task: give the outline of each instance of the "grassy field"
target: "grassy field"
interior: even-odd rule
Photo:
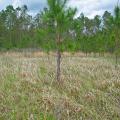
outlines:
[[[0,120],[120,120],[120,65],[116,71],[114,65],[110,60],[106,59],[89,57],[79,57],[71,56],[62,58],[62,76],[61,74],[62,81],[61,86],[57,84],[55,79],[56,63],[56,58],[52,56],[41,55],[29,57],[27,55],[17,54],[1,54],[0,57]]]

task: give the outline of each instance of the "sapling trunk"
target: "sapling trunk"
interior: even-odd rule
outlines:
[[[60,81],[61,79],[61,53],[59,49],[57,52],[57,81]]]
[[[115,67],[117,70],[118,62],[118,56],[116,52],[115,59]]]
[[[118,38],[117,38],[115,42],[115,69],[117,69],[118,65],[118,46],[119,42],[118,44]],[[118,37],[118,31],[117,32],[116,36]]]
[[[60,48],[61,40],[60,42],[61,37],[60,39],[60,34],[58,32],[57,37],[57,69],[56,73],[57,71],[56,75],[57,81],[60,82],[61,78],[61,53]]]

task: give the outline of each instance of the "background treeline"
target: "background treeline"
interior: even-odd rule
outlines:
[[[34,17],[29,15],[27,6],[25,5],[21,7],[14,9],[12,5],[10,5],[6,7],[6,9],[1,11],[0,14],[0,50],[5,50],[27,48],[43,48],[48,51],[49,51],[49,49],[55,50],[56,46],[54,43],[54,29],[51,29],[54,24],[52,20],[49,20],[49,22],[45,21],[43,15],[49,10],[45,7],[44,10],[40,12],[35,16]],[[105,11],[102,17],[98,15],[95,16],[94,19],[90,19],[83,14],[82,12],[79,17],[72,19],[71,20],[71,25],[68,31],[64,33],[64,39],[66,39],[62,42],[61,49],[61,50],[66,51],[81,51],[86,53],[91,53],[93,52],[102,54],[106,52],[112,53],[119,52],[120,44],[119,37],[119,26],[114,22],[115,16],[110,13],[111,12]],[[116,42],[116,33],[118,37]],[[52,43],[52,39],[53,37],[53,41]],[[46,39],[46,42],[42,42],[45,41]],[[120,17],[119,20],[120,22]]]

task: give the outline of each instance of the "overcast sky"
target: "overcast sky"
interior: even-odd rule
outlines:
[[[88,16],[89,18],[93,18],[96,14],[98,15],[102,15],[104,12],[105,11],[107,10],[111,12],[112,14],[115,5],[116,5],[118,0],[70,0],[69,5],[69,6],[73,7],[77,7],[78,9],[77,17],[78,16],[79,16],[82,11],[86,16]],[[0,0],[0,10],[5,8],[7,5],[11,4],[15,7],[20,6],[24,4],[26,4],[28,6],[29,12],[30,14],[34,15],[39,11],[43,9],[46,5],[46,0]]]

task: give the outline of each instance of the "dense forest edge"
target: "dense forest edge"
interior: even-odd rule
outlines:
[[[44,10],[40,12],[35,16],[34,17],[29,15],[28,13],[28,9],[26,5],[19,7],[15,9],[12,5],[8,5],[5,10],[0,11],[0,51],[1,51],[31,48],[49,51],[50,50],[54,51],[56,48],[56,46],[54,42],[54,38],[53,34],[55,33],[54,28],[54,22],[51,18],[51,20],[44,20],[44,14],[45,14],[49,11],[48,8],[44,8]],[[92,19],[87,18],[82,12],[79,17],[75,18],[70,21],[71,23],[69,29],[65,32],[64,33],[64,39],[66,39],[62,42],[61,49],[63,51],[73,52],[80,51],[86,53],[86,54],[91,53],[99,53],[101,54],[106,53],[110,53],[112,54],[116,52],[120,53],[120,40],[119,40],[117,40],[117,44],[116,42],[116,35],[117,33],[117,38],[119,39],[119,32],[115,32],[115,31],[119,31],[119,25],[115,25],[120,23],[120,16],[119,18],[119,22],[115,23],[116,21],[116,14],[112,15],[109,11],[105,11],[102,17],[98,15],[97,15]],[[115,10],[115,14],[117,10],[117,8],[116,7]],[[117,51],[116,49],[117,46]]]

